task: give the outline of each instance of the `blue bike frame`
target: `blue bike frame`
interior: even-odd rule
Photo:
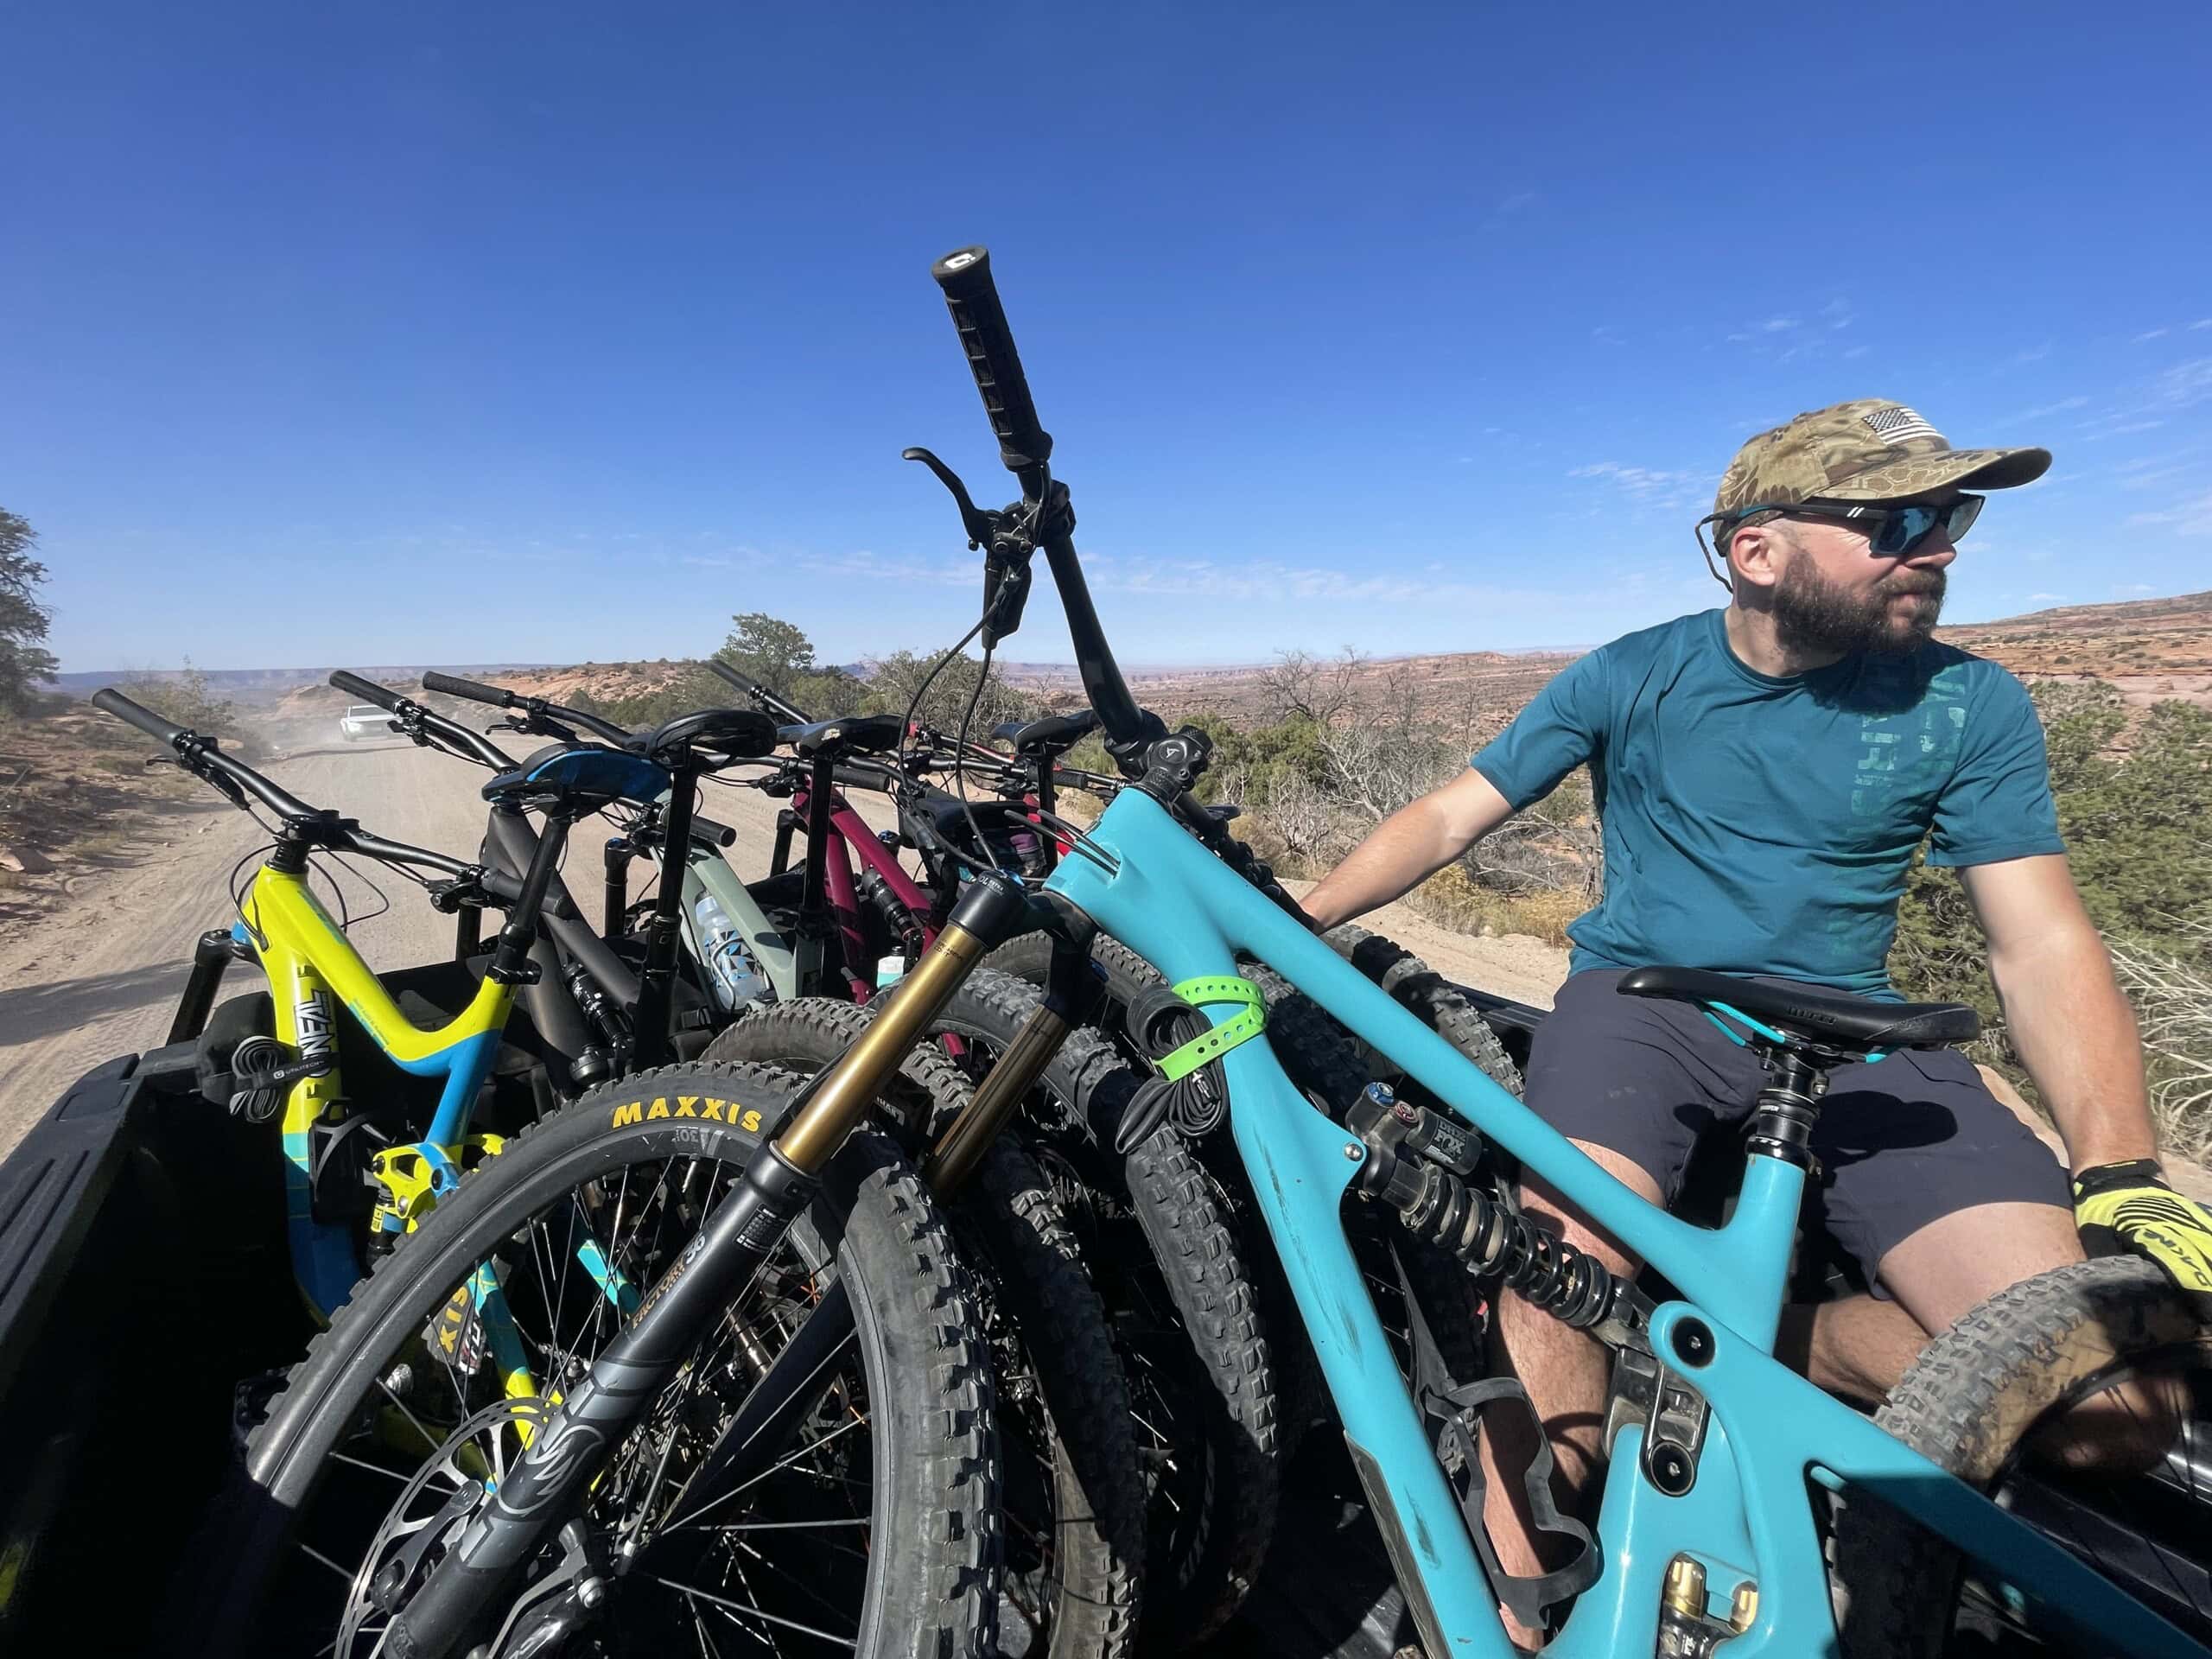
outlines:
[[[1670,1498],[1641,1476],[1638,1428],[1618,1436],[1596,1529],[1603,1565],[1547,1654],[1584,1659],[1656,1651],[1665,1569],[1681,1554],[1703,1562],[1715,1615],[1726,1618],[1733,1586],[1748,1580],[1759,1592],[1754,1624],[1726,1646],[1730,1659],[1837,1650],[1830,1587],[1806,1483],[1869,1491],[1903,1511],[2110,1652],[2153,1659],[2204,1651],[2074,1557],[1771,1357],[1804,1179],[1789,1162],[1752,1155],[1734,1216],[1719,1230],[1690,1225],[1648,1203],[1585,1155],[1206,850],[1155,801],[1133,788],[1116,796],[1090,838],[1118,865],[1111,874],[1081,855],[1064,859],[1049,884],[1174,982],[1235,973],[1239,951],[1267,963],[1548,1183],[1577,1211],[1662,1273],[1685,1297],[1657,1309],[1649,1332],[1656,1351],[1707,1397],[1712,1416],[1691,1490]],[[1468,1530],[1357,1268],[1338,1213],[1364,1152],[1294,1087],[1262,1036],[1226,1054],[1231,1129],[1422,1635],[1432,1653],[1510,1659],[1513,1653]],[[1690,1319],[1711,1329],[1711,1357],[1695,1367],[1676,1357],[1675,1334]]]

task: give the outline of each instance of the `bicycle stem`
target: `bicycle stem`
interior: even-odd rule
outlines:
[[[945,926],[864,1034],[810,1086],[788,1126],[750,1160],[733,1191],[537,1434],[518,1462],[392,1623],[385,1646],[416,1659],[442,1659],[462,1651],[499,1615],[523,1571],[551,1532],[582,1508],[608,1455],[639,1422],[714,1321],[738,1302],[817,1190],[823,1172],[982,956],[1016,931],[1028,906],[1019,881],[988,874],[969,883]]]

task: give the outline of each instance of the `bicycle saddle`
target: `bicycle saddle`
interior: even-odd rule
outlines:
[[[760,758],[773,751],[779,740],[779,729],[771,717],[757,709],[722,709],[702,710],[673,718],[642,739],[641,753],[657,764],[671,768],[691,755],[713,765]]]
[[[1888,1002],[1826,988],[1757,982],[1733,976],[1681,967],[1661,966],[1632,970],[1616,987],[1620,994],[1726,1006],[1786,1033],[1840,1048],[1858,1051],[1904,1047],[1934,1047],[1969,1041],[1979,1033],[1979,1018],[1974,1008],[1961,1004]]]
[[[780,728],[777,741],[790,744],[799,755],[812,758],[826,752],[834,755],[877,754],[896,749],[903,734],[903,722],[899,716],[887,715],[842,717]]]
[[[650,804],[670,787],[664,768],[635,754],[595,744],[556,744],[537,751],[513,769],[495,774],[482,788],[482,798],[493,804],[520,810],[527,807],[594,811],[615,799]]]
[[[1004,721],[993,728],[992,737],[1010,744],[1018,756],[1027,759],[1043,754],[1058,754],[1096,729],[1099,721],[1095,710],[1085,709],[1065,715],[1048,716],[1025,723],[1018,721]]]

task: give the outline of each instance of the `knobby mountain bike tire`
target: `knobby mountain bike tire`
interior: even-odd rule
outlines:
[[[1129,1396],[1104,1308],[1046,1176],[1011,1138],[1002,1137],[987,1151],[964,1191],[939,1201],[976,1285],[996,1369],[1005,1556],[997,1624],[1001,1659],[1116,1659],[1134,1651],[1144,1560],[1145,1501]],[[756,1009],[720,1034],[703,1057],[709,1060],[758,1061],[810,1075],[836,1059],[871,1021],[868,1009],[817,996]],[[911,1052],[880,1106],[918,1139],[958,1116],[971,1098],[971,1083],[944,1053],[924,1047]]]
[[[893,1143],[865,1131],[850,1138],[783,1247],[611,1459],[587,1510],[596,1526],[632,1526],[644,1543],[591,1630],[605,1650],[713,1655],[856,1652],[879,1659],[943,1659],[992,1651],[1000,1554],[994,1395],[977,1306],[938,1211]],[[501,1352],[492,1319],[462,1317],[481,1268],[498,1275],[498,1300],[548,1391],[575,1376],[687,1243],[791,1102],[796,1080],[773,1068],[690,1064],[643,1072],[597,1090],[524,1133],[466,1179],[343,1306],[273,1404],[194,1563],[196,1615],[177,1647],[201,1654],[324,1652],[376,1562],[385,1528],[360,1542],[445,1433],[502,1405]],[[786,1450],[715,1520],[679,1515],[668,1494],[834,1279],[849,1291],[855,1328]]]
[[[1456,1376],[1467,1381],[1483,1375],[1484,1310],[1473,1281],[1443,1250],[1399,1233],[1393,1218],[1363,1205],[1346,1215],[1357,1255],[1404,1363],[1408,1336],[1402,1301],[1408,1287],[1421,1296],[1440,1357]],[[1282,1458],[1286,1462],[1313,1427],[1330,1418],[1325,1385],[1279,1261],[1266,1236],[1243,1165],[1218,1136],[1198,1152],[1217,1182],[1245,1251],[1274,1357]],[[1268,968],[1247,960],[1238,969],[1259,989],[1267,1006],[1268,1041],[1292,1081],[1339,1121],[1374,1074],[1355,1039],[1314,1003]],[[1099,1021],[1138,1065],[1123,1025],[1127,1007],[1166,982],[1153,966],[1118,941],[1102,938],[1094,942],[1093,959],[1104,976],[1107,1001]],[[1041,985],[1049,963],[1049,939],[1030,935],[1002,946],[988,961]]]
[[[1523,1090],[1521,1073],[1497,1036],[1464,992],[1421,958],[1388,938],[1349,922],[1329,931],[1323,938],[1337,952],[1451,1044],[1499,1085],[1518,1097]],[[1347,1033],[1372,1075],[1395,1080],[1400,1076],[1396,1066]]]
[[[1249,1591],[1272,1536],[1280,1493],[1281,1453],[1274,1363],[1244,1243],[1230,1218],[1225,1192],[1172,1128],[1151,1135],[1123,1160],[1112,1152],[1114,1128],[1139,1077],[1097,1031],[1073,1029],[1027,1102],[1020,1132],[1058,1189],[1116,1330],[1137,1415],[1148,1427],[1146,1585],[1140,1649],[1160,1653],[1194,1644],[1228,1622]],[[983,967],[973,972],[944,1011],[939,1029],[958,1037],[977,1076],[1010,1044],[1043,995],[1028,982]]]
[[[1924,1349],[1876,1419],[1890,1433],[2008,1507],[2137,1594],[2200,1642],[2212,1646],[2212,1601],[2206,1599],[2212,1538],[2212,1333],[2160,1269],[2145,1260],[2123,1255],[2072,1264],[2025,1281],[1986,1300]],[[1835,1529],[1836,1571],[1843,1604],[1843,1651],[1853,1659],[2032,1650],[2018,1625],[2045,1634],[2050,1652],[2075,1651],[2075,1639],[2004,1592],[1978,1584],[1955,1551],[1880,1502],[1847,1491]],[[2123,1473],[2067,1471],[2037,1452],[2037,1439],[2067,1408],[2127,1375],[2174,1379],[2184,1402],[2171,1444],[2158,1456],[2165,1424],[2146,1435]]]

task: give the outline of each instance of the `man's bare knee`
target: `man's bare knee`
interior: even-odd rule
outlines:
[[[1634,1271],[1635,1259],[1574,1213],[1555,1190],[1533,1175],[1525,1176],[1520,1192],[1522,1206],[1531,1219],[1619,1274]],[[1572,1143],[1644,1199],[1657,1205],[1661,1201],[1661,1189],[1651,1175],[1621,1153],[1592,1143],[1576,1141]]]

